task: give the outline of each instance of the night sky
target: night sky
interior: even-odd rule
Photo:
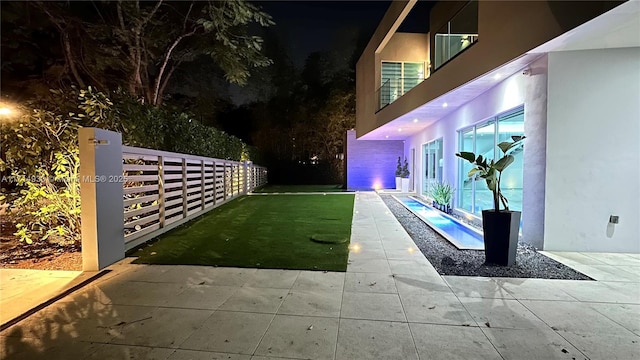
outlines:
[[[387,1],[263,1],[261,2],[254,2],[271,15],[276,23],[274,29],[280,36],[283,43],[287,44],[295,65],[301,67],[304,63],[305,58],[314,51],[330,50],[340,32],[345,30],[360,31],[370,38],[391,2]]]
[[[286,46],[294,64],[297,68],[302,68],[307,57],[310,53],[318,51],[331,51],[342,39],[345,33],[358,33],[366,39],[371,37],[392,1],[252,1],[273,17],[276,24],[273,29],[278,35],[282,43]],[[428,32],[429,11],[434,1],[419,1],[397,31],[416,32]],[[252,96],[246,93],[242,87],[230,86],[231,97],[234,103],[239,104],[254,100]]]

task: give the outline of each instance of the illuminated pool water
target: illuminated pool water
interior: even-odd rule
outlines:
[[[453,244],[460,249],[465,249],[484,250],[484,245],[482,233],[463,224],[435,209],[409,196],[395,196],[395,198],[432,228]]]

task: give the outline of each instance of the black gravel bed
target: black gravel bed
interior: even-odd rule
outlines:
[[[507,267],[485,264],[484,251],[472,250],[460,250],[432,229],[425,223],[402,205],[390,195],[381,195],[382,199],[390,210],[399,221],[428,260],[441,275],[523,278],[581,280],[592,280],[591,278],[564,265],[544,255],[537,252],[533,246],[522,242],[518,244],[515,266]]]

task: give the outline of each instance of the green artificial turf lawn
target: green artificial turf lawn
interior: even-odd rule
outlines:
[[[339,271],[346,271],[354,200],[354,195],[281,195],[277,196],[246,196],[232,201],[186,224],[160,236],[158,241],[135,251],[131,255],[140,257],[134,263],[157,264],[213,265],[218,266]]]
[[[273,185],[269,184],[253,192],[260,193],[282,193],[287,192],[291,193],[312,192],[343,192],[346,190],[342,189],[342,185]]]

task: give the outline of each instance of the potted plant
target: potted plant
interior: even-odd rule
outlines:
[[[451,212],[451,202],[455,189],[446,182],[440,182],[433,184],[430,190],[430,195],[434,201],[434,207],[440,210],[450,214]]]
[[[521,145],[525,136],[512,136],[512,141],[508,141],[497,144],[504,156],[496,161],[484,158],[471,152],[460,152],[455,155],[471,163],[474,166],[467,175],[475,180],[481,178],[485,180],[488,188],[493,194],[494,210],[482,210],[482,216],[484,236],[485,258],[487,263],[509,266],[515,264],[521,212],[509,210],[508,201],[501,191],[500,182],[502,173],[514,160],[511,150]],[[504,206],[500,210],[500,204]]]
[[[403,193],[405,193],[409,192],[409,186],[410,182],[409,175],[410,177],[410,172],[408,168],[408,163],[406,158],[405,157],[404,162],[404,163],[401,170],[401,188]]]
[[[395,173],[396,186],[396,190],[401,190],[401,182],[403,171],[402,163],[401,162],[401,157],[398,157],[397,165]]]

